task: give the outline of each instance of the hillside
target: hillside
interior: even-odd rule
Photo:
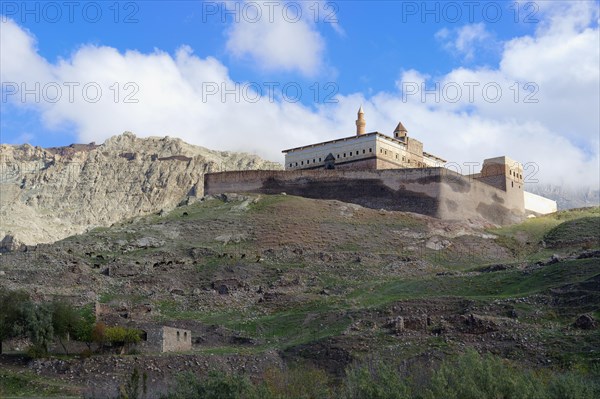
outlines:
[[[406,367],[430,365],[470,347],[509,359],[527,367],[561,370],[575,368],[587,369],[598,362],[599,332],[572,327],[582,313],[600,319],[600,207],[565,211],[502,228],[466,222],[446,222],[416,214],[373,210],[335,201],[314,200],[290,196],[244,196],[235,194],[204,199],[165,213],[139,217],[23,252],[2,254],[0,288],[24,289],[37,301],[65,298],[77,306],[89,306],[99,301],[104,321],[133,327],[149,324],[177,326],[191,330],[194,344],[191,352],[174,355],[96,356],[83,360],[74,358],[27,363],[42,385],[51,380],[75,383],[70,389],[115,395],[118,382],[126,379],[135,364],[149,374],[154,392],[164,392],[180,371],[203,373],[213,368],[256,376],[273,367],[302,361],[338,379],[352,363],[370,358],[393,359]]]
[[[2,221],[0,228],[0,251],[16,249],[22,245],[53,242],[71,235],[81,233],[92,227],[107,226],[121,220],[158,211],[172,209],[182,201],[192,201],[203,195],[203,174],[212,171],[258,169],[280,167],[249,154],[214,151],[188,144],[177,138],[137,138],[134,134],[128,132],[113,137],[100,145],[93,144],[51,148],[33,147],[29,145],[0,145],[0,209]]]

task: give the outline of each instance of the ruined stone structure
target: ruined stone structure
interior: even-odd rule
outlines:
[[[517,222],[528,216],[556,212],[556,202],[524,192],[523,166],[518,162],[504,156],[484,160],[481,172],[466,176],[443,167],[446,161],[423,151],[423,143],[408,136],[406,128],[400,122],[391,137],[378,132],[366,133],[364,114],[361,106],[356,123],[357,133],[351,137],[285,150],[285,171],[249,171],[214,173],[204,175],[204,193],[208,195],[234,192],[275,194],[284,193],[318,199],[335,199],[372,208],[415,212],[443,219],[482,218],[496,224],[504,225]]]
[[[192,338],[190,330],[183,329],[165,326],[146,325],[142,327],[143,334],[142,341],[139,345],[140,349],[147,352],[182,352],[191,350],[192,346]]]

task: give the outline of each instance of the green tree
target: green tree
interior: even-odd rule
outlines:
[[[92,309],[88,307],[83,307],[80,311],[78,324],[76,326],[74,331],[73,336],[76,340],[83,342],[87,345],[89,350],[91,351],[91,346],[94,341],[93,333],[96,325],[94,313]]]
[[[134,344],[140,342],[140,332],[139,330],[127,328],[119,326],[112,327],[106,327],[104,333],[105,340],[113,345],[117,346],[122,348],[122,352],[128,348],[130,344]]]
[[[32,305],[28,294],[22,291],[10,291],[0,287],[0,355],[2,352],[2,342],[8,339],[25,336],[27,333],[27,328],[26,309]]]
[[[61,301],[57,301],[50,304],[52,315],[52,323],[54,334],[63,348],[66,354],[69,354],[63,340],[67,340],[72,336],[76,337],[81,317],[78,311],[66,303]]]
[[[54,331],[52,323],[52,312],[51,307],[47,304],[34,304],[32,303],[24,308],[28,335],[33,344],[36,349],[35,353],[48,353],[48,348],[54,337]]]
[[[140,377],[140,372],[136,366],[127,382],[119,387],[119,399],[132,399],[145,398],[147,393],[147,373],[145,372]]]

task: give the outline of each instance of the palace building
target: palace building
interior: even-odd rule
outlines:
[[[408,136],[408,130],[399,122],[391,137],[377,131],[366,133],[366,122],[363,109],[361,105],[356,122],[357,131],[354,136],[284,150],[286,170],[314,169],[393,169],[439,167],[447,163],[444,159],[423,151],[423,142]]]

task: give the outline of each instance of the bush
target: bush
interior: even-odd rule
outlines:
[[[264,387],[272,397],[277,398],[316,399],[326,399],[331,397],[331,392],[329,386],[329,377],[325,371],[308,366],[303,366],[297,365],[287,369],[273,368],[266,371],[264,375]]]
[[[116,326],[114,327],[106,327],[104,331],[104,339],[109,342],[114,344],[121,345],[134,343],[138,343],[140,340],[140,334],[139,330],[126,328],[124,327]]]
[[[342,382],[336,387],[326,373],[317,369],[294,367],[287,369],[268,369],[261,383],[253,385],[247,377],[212,372],[207,377],[198,377],[190,373],[180,376],[176,389],[169,394],[168,399],[192,398],[215,399],[348,399],[455,399],[590,399],[600,397],[600,385],[597,370],[593,370],[588,374],[581,372],[554,373],[549,371],[534,372],[515,365],[494,355],[479,355],[475,350],[469,350],[465,354],[443,361],[437,370],[410,369],[411,378],[404,377],[395,366],[379,360],[368,359],[349,367]]]
[[[47,354],[47,352],[45,348],[39,345],[32,345],[27,348],[27,349],[26,353],[29,358],[33,359],[37,359],[44,358]]]
[[[405,381],[394,367],[381,361],[370,359],[364,363],[352,366],[347,372],[346,377],[340,389],[339,397],[347,399],[403,399],[411,397],[409,387]]]
[[[217,372],[211,372],[205,377],[198,377],[191,373],[186,373],[179,376],[177,380],[177,385],[175,389],[167,395],[166,399],[186,399],[191,398],[214,399],[268,399],[273,397],[261,387],[257,387],[252,384],[248,378],[238,375],[233,375]]]
[[[471,350],[454,360],[448,360],[442,363],[441,367],[433,373],[423,398],[430,399],[442,397],[446,398],[469,399],[492,399],[499,398],[532,399],[584,399],[600,397],[600,388],[593,378],[581,372],[554,373],[550,372],[536,373],[513,365],[509,362],[488,354],[483,356],[479,355],[476,351]]]
[[[590,383],[581,374],[569,373],[556,376],[549,382],[547,390],[547,397],[551,398],[570,399],[591,399],[600,397],[600,388],[598,385],[598,381]]]

